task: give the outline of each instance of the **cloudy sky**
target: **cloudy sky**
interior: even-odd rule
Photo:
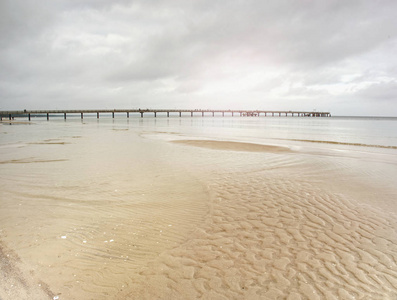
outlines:
[[[143,1],[115,0],[0,0],[0,110],[16,109],[141,108],[204,108],[330,111],[335,115],[360,115],[397,116],[397,1],[358,0],[270,0],[266,1],[252,0],[147,0]]]

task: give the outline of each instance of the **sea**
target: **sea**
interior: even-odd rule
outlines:
[[[3,120],[0,128],[0,299],[336,299],[397,299],[397,118],[365,117],[324,117],[156,116],[101,116],[97,120],[96,115],[68,115],[66,121],[61,117]]]

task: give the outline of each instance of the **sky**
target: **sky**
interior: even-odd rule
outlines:
[[[0,0],[0,110],[41,109],[113,109],[136,108],[241,109],[320,111],[329,111],[334,115],[397,116],[397,1],[359,0],[269,0],[265,1],[241,0],[147,0],[143,1],[115,0]]]

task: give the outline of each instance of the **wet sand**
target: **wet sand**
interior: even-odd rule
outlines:
[[[210,210],[205,223],[193,233],[187,242],[162,254],[140,273],[142,280],[131,292],[121,295],[134,299],[395,299],[397,295],[397,253],[396,220],[393,216],[342,195],[332,194],[317,187],[313,181],[293,168],[288,172],[271,171],[247,172],[238,171],[218,176],[210,186],[211,192]],[[215,142],[212,149],[218,148],[219,143]]]
[[[171,142],[175,143],[189,145],[199,147],[217,150],[235,151],[256,152],[271,152],[275,153],[288,152],[292,151],[289,148],[285,147],[270,145],[265,145],[253,143],[240,142],[228,141],[204,140],[176,140]]]
[[[33,295],[31,299],[52,299],[57,296],[61,299],[397,299],[397,224],[394,210],[386,211],[361,201],[359,193],[350,194],[326,187],[332,183],[332,178],[346,174],[335,170],[320,158],[302,156],[286,147],[224,141],[196,140],[183,140],[170,143],[143,140],[141,160],[146,155],[152,164],[134,165],[135,170],[146,171],[144,179],[140,174],[130,173],[136,158],[103,176],[95,173],[107,169],[118,160],[105,151],[99,155],[110,160],[64,184],[51,193],[46,184],[36,188],[36,203],[21,191],[13,201],[2,201],[10,214],[21,214],[20,218],[8,217],[4,222],[11,227],[0,233],[0,238],[8,243],[1,253],[2,257],[16,253],[1,264],[3,275],[0,290],[0,299],[13,299],[17,296]],[[77,168],[83,161],[62,161],[63,157],[44,157],[31,158],[34,164],[23,158],[6,159],[3,167],[38,168],[42,163],[54,178],[59,167]],[[33,144],[28,147],[73,147],[69,139],[55,145]],[[79,139],[79,147],[88,150],[101,149],[97,144],[87,149],[93,142]],[[124,158],[130,157],[133,149],[128,147],[119,155]],[[363,184],[361,194],[377,192]],[[168,166],[154,167],[159,160],[171,162]],[[37,217],[34,211],[36,205],[41,205],[41,216]],[[35,223],[40,230],[28,228]],[[102,176],[86,181],[88,176]],[[16,199],[20,206],[13,206]],[[118,135],[128,131],[119,130]],[[6,186],[15,184],[10,180]],[[94,155],[92,162],[98,161]]]
[[[37,283],[32,278],[32,272],[28,273],[25,271],[20,258],[15,252],[9,249],[0,241],[0,281],[1,285],[0,290],[0,299],[51,299],[55,296],[48,288],[48,287],[44,282]]]

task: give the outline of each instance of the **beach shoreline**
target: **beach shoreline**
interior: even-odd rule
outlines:
[[[328,145],[316,145],[267,139],[232,136],[225,134],[194,134],[176,121],[156,121],[154,128],[133,122],[88,121],[83,123],[78,121],[23,127],[3,126],[5,141],[0,149],[3,159],[0,175],[3,185],[0,210],[0,237],[5,265],[15,266],[2,281],[0,297],[9,300],[18,294],[7,294],[11,285],[23,295],[38,293],[40,299],[153,299],[273,299],[277,298],[304,299],[350,299],[393,299],[397,294],[397,240],[396,207],[393,201],[397,193],[393,179],[395,175],[393,149],[376,149],[369,154],[368,147]]]

